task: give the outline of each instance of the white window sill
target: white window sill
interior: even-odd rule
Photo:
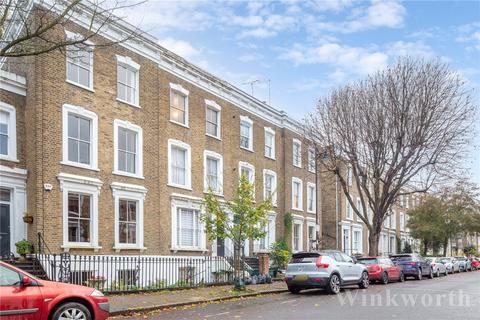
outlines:
[[[247,148],[240,146],[240,149],[254,153],[254,152],[253,148]]]
[[[294,167],[301,169],[303,167],[300,165],[293,164]]]
[[[189,125],[187,124],[182,123],[169,119],[170,122],[177,125],[184,127],[189,129]]]
[[[95,93],[95,89],[94,91],[93,87],[88,87],[81,84],[68,79],[66,79],[66,82],[70,84],[85,90],[89,91],[93,93]]]
[[[168,186],[181,189],[192,191],[192,190],[191,186],[180,185],[169,182],[167,185]]]
[[[307,209],[307,213],[314,214],[316,214],[316,211],[312,210],[314,211],[308,210]]]
[[[68,161],[62,161],[59,163],[63,165],[70,166],[85,169],[95,171],[99,171],[101,170],[97,167],[95,167],[88,165],[86,165],[74,162]]]
[[[316,172],[317,171],[308,169],[309,172],[315,174]]]
[[[61,248],[64,249],[65,252],[69,252],[70,249],[92,249],[96,252],[103,248],[101,246],[85,243],[67,243],[69,244],[62,245]]]
[[[147,249],[146,247],[134,246],[127,246],[119,244],[118,244],[113,247],[113,248],[116,252],[120,252],[122,250],[140,250],[141,253]]]
[[[14,162],[18,163],[20,162],[17,158],[6,155],[0,155],[0,160],[2,160]]]
[[[276,161],[276,158],[275,157],[271,157],[267,155],[265,155],[265,157],[271,160]]]
[[[191,247],[180,247],[174,246],[169,249],[174,252],[181,251],[199,252],[203,252],[204,253],[209,251],[205,248]]]
[[[140,108],[142,107],[138,104],[135,104],[131,102],[126,101],[117,97],[116,100],[117,101],[128,105],[136,108]]]
[[[223,197],[224,197],[224,196],[223,192],[219,192],[213,191],[212,193],[216,196]],[[208,194],[209,192],[208,190],[204,190],[204,194]]]
[[[213,138],[217,140],[222,141],[221,137],[216,136],[206,133],[206,136]]]
[[[295,211],[303,212],[303,208],[292,208],[294,207],[290,208]]]
[[[116,170],[112,172],[112,174],[117,175],[130,177],[140,179],[145,179],[144,176],[142,176],[126,172],[118,171],[117,172]]]

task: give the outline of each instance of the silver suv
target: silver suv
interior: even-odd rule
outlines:
[[[361,264],[357,264],[355,259],[342,252],[334,250],[326,250],[317,252],[302,252],[293,254],[286,271],[285,279],[288,289],[291,293],[299,293],[302,289],[321,288],[327,289],[331,293],[335,294],[339,293],[342,286],[349,285],[357,285],[363,289],[369,287],[369,276],[365,265]]]

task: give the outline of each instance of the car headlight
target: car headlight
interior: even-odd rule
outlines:
[[[91,296],[96,297],[102,297],[105,295],[102,292],[96,289],[91,293]]]

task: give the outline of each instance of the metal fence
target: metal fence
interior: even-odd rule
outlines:
[[[201,256],[197,257],[143,256],[113,256],[91,255],[47,254],[37,254],[36,257],[43,267],[50,280],[89,286],[94,287],[103,292],[149,291],[176,288],[188,288],[209,285],[233,283],[233,268],[226,258],[222,257]]]

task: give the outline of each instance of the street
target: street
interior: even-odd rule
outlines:
[[[480,319],[480,272],[469,272],[420,281],[408,280],[404,283],[393,283],[386,285],[372,285],[366,290],[359,290],[352,287],[344,290],[338,295],[329,295],[320,290],[303,291],[297,295],[285,293],[220,303],[203,305],[175,310],[167,310],[121,318],[118,319],[144,319],[147,315],[149,319],[175,320],[188,319],[273,319],[277,320],[286,319],[393,319]]]

